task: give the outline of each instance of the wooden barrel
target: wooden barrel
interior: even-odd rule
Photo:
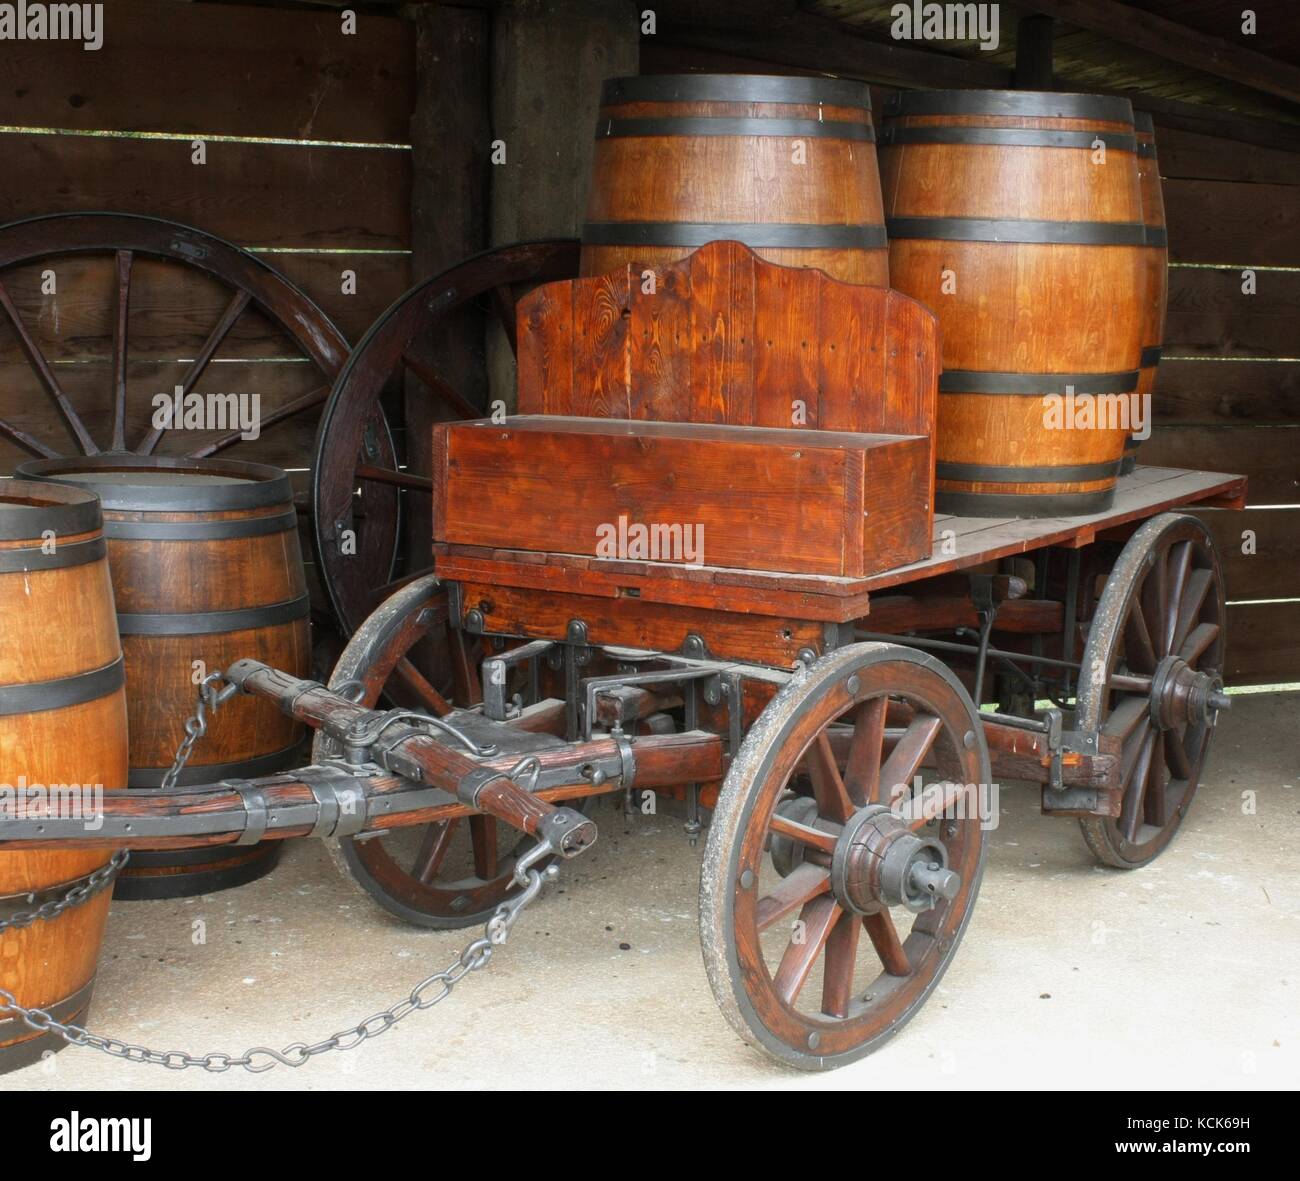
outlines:
[[[854,81],[806,77],[690,74],[618,78],[605,81],[598,120],[581,258],[582,275],[602,274],[631,262],[655,266],[677,261],[711,240],[739,239],[764,258],[781,265],[818,267],[841,281],[888,286],[888,263],[868,87]]]
[[[880,147],[893,285],[931,307],[941,322],[943,362],[936,446],[936,508],[957,515],[1037,517],[1102,511],[1111,504],[1136,390],[1144,321],[1142,299],[1146,254],[1131,105],[1124,99],[1085,95],[998,91],[905,92],[891,99]]]
[[[243,657],[260,660],[299,676],[310,676],[309,603],[289,479],[280,469],[251,463],[110,455],[87,459],[32,461],[18,469],[24,477],[75,484],[100,495],[126,666],[132,787],[159,787],[184,734],[184,722],[194,712],[198,679]],[[181,785],[263,775],[292,766],[299,753],[303,729],[268,702],[239,695],[219,707],[178,781]],[[116,897],[129,899],[183,897],[239,885],[268,873],[279,859],[280,841],[245,847],[201,848],[136,853],[117,884]]]
[[[15,480],[0,482],[0,782],[4,786],[0,815],[7,820],[33,819],[28,792],[44,791],[58,815],[85,816],[91,826],[101,806],[95,790],[123,789],[127,781],[127,719],[122,660],[98,502],[90,493]],[[0,985],[22,1005],[50,1010],[59,1021],[85,1023],[112,890],[103,889],[53,918],[0,932]],[[60,898],[111,861],[111,849],[13,851],[0,849],[0,919],[8,919]],[[0,1073],[26,1065],[67,1044],[53,1034],[39,1034],[0,1009]]]
[[[1143,345],[1137,391],[1145,401],[1153,396],[1157,370],[1162,352],[1168,293],[1168,260],[1167,237],[1162,188],[1159,172],[1152,115],[1137,111],[1135,118],[1137,149],[1137,164],[1146,236],[1146,260]],[[1134,470],[1140,440],[1130,437],[1126,440],[1121,474]]]

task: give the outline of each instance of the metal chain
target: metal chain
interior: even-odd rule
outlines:
[[[161,786],[164,791],[173,789],[198,740],[206,735],[209,712],[215,713],[217,708],[237,692],[237,685],[226,685],[220,689],[216,687],[224,681],[221,669],[207,675],[199,685],[195,712],[184,723],[185,736],[179,745],[172,764],[162,779]]]
[[[17,912],[6,918],[0,918],[0,934],[12,929],[20,929],[28,927],[39,921],[54,919],[65,911],[83,903],[104,889],[113,882],[129,858],[128,850],[118,850],[108,863],[87,876],[85,880],[70,889],[59,898],[50,900],[27,912]]]
[[[539,871],[532,865],[552,853],[541,843],[519,860],[515,876],[525,887],[519,895],[502,903],[484,927],[484,935],[466,946],[447,968],[429,975],[393,1006],[315,1044],[294,1043],[279,1051],[265,1046],[252,1047],[239,1056],[217,1052],[196,1056],[177,1050],[162,1052],[93,1033],[78,1025],[62,1023],[46,1010],[21,1006],[12,993],[0,987],[0,1013],[12,1012],[34,1031],[54,1034],[75,1045],[97,1049],[117,1059],[160,1065],[177,1071],[196,1066],[210,1073],[222,1073],[238,1065],[251,1073],[260,1073],[279,1065],[297,1067],[330,1050],[350,1050],[387,1031],[414,1011],[428,1009],[447,998],[462,978],[489,965],[494,947],[504,944],[519,915],[559,873],[555,864]],[[436,985],[438,991],[426,996]]]

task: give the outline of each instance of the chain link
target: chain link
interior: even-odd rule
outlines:
[[[163,790],[172,790],[176,785],[180,774],[186,765],[198,740],[206,735],[209,712],[215,713],[218,707],[237,692],[237,686],[229,685],[219,688],[223,681],[222,670],[216,670],[205,677],[199,685],[195,711],[184,723],[185,736],[179,745],[172,764],[162,779],[161,786]]]
[[[7,918],[0,917],[0,934],[12,929],[20,929],[28,927],[39,921],[54,919],[65,911],[83,903],[104,889],[114,881],[129,858],[128,850],[118,850],[108,863],[87,876],[85,880],[70,889],[58,898],[49,900],[30,911],[14,913]]]
[[[334,1050],[350,1050],[384,1033],[413,1012],[429,1009],[448,997],[464,976],[487,967],[495,947],[504,944],[520,913],[540,895],[543,885],[557,877],[558,869],[553,864],[542,871],[531,867],[537,848],[517,866],[516,878],[525,884],[520,894],[502,903],[485,926],[484,935],[467,945],[447,968],[429,975],[389,1009],[374,1014],[357,1024],[314,1044],[294,1043],[278,1050],[263,1046],[252,1047],[239,1056],[217,1052],[197,1056],[178,1050],[158,1051],[91,1032],[79,1025],[59,1022],[48,1010],[22,1007],[13,994],[0,987],[0,1014],[12,1012],[35,1032],[56,1034],[70,1044],[96,1049],[121,1060],[158,1065],[175,1070],[197,1067],[211,1073],[223,1073],[236,1066],[258,1074],[280,1065],[298,1068],[318,1055]]]

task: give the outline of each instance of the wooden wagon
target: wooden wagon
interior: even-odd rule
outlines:
[[[677,795],[693,840],[711,808],[701,875],[701,937],[708,978],[726,1018],[750,1044],[799,1069],[832,1068],[874,1050],[920,1008],[951,960],[974,908],[1001,779],[1040,784],[1043,813],[1076,819],[1101,863],[1134,869],[1170,842],[1195,792],[1223,695],[1224,592],[1210,533],[1180,506],[1241,506],[1245,480],[1229,475],[1144,467],[1122,479],[1112,505],[1087,517],[1000,520],[933,513],[938,338],[933,314],[903,295],[763,262],[738,243],[714,242],[677,265],[545,284],[518,305],[519,415],[438,425],[433,479],[435,572],[400,586],[354,634],[326,687],[244,659],[209,680],[202,695],[209,709],[237,691],[270,699],[317,732],[312,766],[261,778],[110,794],[100,830],[59,819],[0,821],[0,848],[91,842],[152,850],[310,835],[331,839],[345,870],[388,911],[424,927],[481,925],[498,941],[562,859],[580,855],[597,837],[584,800],[621,792],[629,809]]]

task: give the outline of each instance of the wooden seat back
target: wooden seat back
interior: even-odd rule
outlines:
[[[517,320],[519,413],[560,415],[932,436],[935,427],[939,348],[937,318],[920,303],[893,290],[839,282],[818,270],[767,263],[738,241],[714,241],[679,262],[650,271],[634,264],[608,274],[545,284],[520,301]]]

